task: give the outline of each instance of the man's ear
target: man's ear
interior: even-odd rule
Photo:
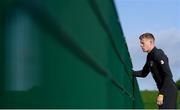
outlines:
[[[151,42],[149,43],[154,44],[154,41],[152,40],[149,41]]]

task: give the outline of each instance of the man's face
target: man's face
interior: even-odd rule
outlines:
[[[140,45],[144,53],[145,52],[149,52],[151,50],[153,41],[152,39],[144,38],[143,37],[140,41]]]

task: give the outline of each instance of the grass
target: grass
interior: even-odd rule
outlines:
[[[157,105],[156,104],[156,99],[158,92],[156,91],[141,91],[141,95],[144,103],[144,108],[147,109],[158,109]],[[178,99],[177,103],[178,105],[178,109],[180,109],[180,90],[178,93]]]

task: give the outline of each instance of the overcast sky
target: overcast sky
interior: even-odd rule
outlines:
[[[142,68],[145,63],[147,54],[142,52],[142,51],[139,45],[139,40],[138,38],[142,33],[147,32],[153,33],[156,39],[156,44],[157,48],[159,48],[163,49],[166,54],[169,58],[169,59],[171,70],[173,74],[173,78],[175,81],[179,79],[180,79],[180,0],[114,0],[116,5],[116,7],[124,34],[126,38],[127,43],[131,57],[133,65],[133,70],[138,70],[142,69]],[[143,90],[147,89],[150,90],[157,90],[156,84],[152,78],[151,74],[150,74],[145,78],[138,78],[138,81],[140,89]]]

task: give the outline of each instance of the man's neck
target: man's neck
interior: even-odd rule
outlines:
[[[153,45],[149,50],[147,53],[149,53],[154,49],[155,45]]]

